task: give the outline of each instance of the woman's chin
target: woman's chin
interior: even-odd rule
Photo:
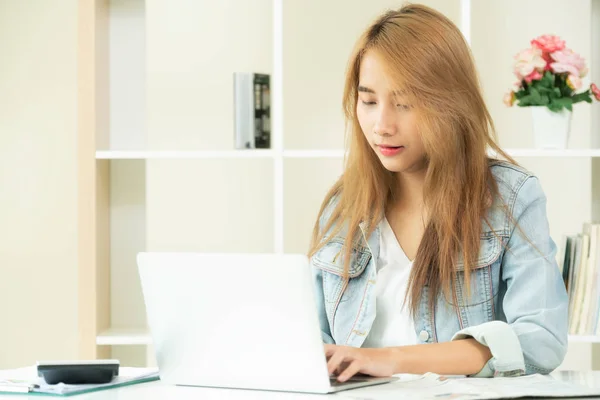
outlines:
[[[421,171],[426,168],[427,164],[423,162],[405,162],[408,160],[403,160],[396,158],[384,158],[380,159],[385,169],[391,172],[398,173],[413,173]]]

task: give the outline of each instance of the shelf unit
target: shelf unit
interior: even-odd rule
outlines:
[[[97,253],[110,252],[110,263],[95,263],[96,273],[112,277],[107,300],[99,301],[93,312],[110,320],[97,325],[92,339],[97,352],[110,347],[114,356],[130,361],[126,348],[150,345],[134,258],[135,251],[161,249],[222,249],[223,243],[209,242],[193,225],[209,219],[211,228],[217,220],[197,209],[209,199],[192,186],[204,185],[210,194],[222,193],[231,198],[243,199],[237,208],[231,203],[215,200],[208,205],[220,212],[230,209],[237,224],[243,211],[263,215],[263,232],[248,234],[255,242],[242,244],[243,233],[236,239],[245,250],[281,252],[304,251],[315,214],[324,193],[342,170],[343,123],[339,109],[341,78],[352,41],[371,18],[386,8],[399,6],[395,0],[379,0],[361,4],[362,10],[339,6],[344,0],[292,2],[281,0],[259,0],[253,7],[263,9],[263,20],[270,23],[269,31],[253,32],[244,44],[248,49],[236,47],[239,59],[226,50],[238,39],[222,38],[226,43],[206,48],[204,52],[225,61],[226,79],[202,62],[201,55],[190,52],[202,37],[213,37],[200,29],[226,14],[220,3],[200,16],[198,9],[190,8],[185,15],[172,6],[167,14],[159,0],[110,0],[109,8],[95,14],[98,27],[105,26],[109,44],[110,99],[96,105],[96,118],[109,120],[109,129],[95,129],[95,143],[97,217],[110,221],[97,236],[110,244],[96,247]],[[555,236],[577,229],[583,221],[600,217],[600,188],[596,182],[600,176],[600,146],[591,133],[600,126],[585,104],[580,115],[574,117],[570,150],[530,149],[531,137],[513,133],[515,127],[530,132],[527,109],[505,110],[496,87],[498,68],[492,80],[485,70],[482,79],[492,115],[498,122],[500,141],[509,154],[537,173],[541,172],[541,180],[550,193],[549,215]],[[229,90],[222,90],[232,71],[240,69],[272,73],[272,148],[267,150],[233,150]],[[536,31],[511,34],[519,37],[505,40],[497,55],[490,55],[489,40],[470,33],[483,29],[480,14],[490,8],[501,17],[505,7],[518,8],[516,0],[491,5],[463,0],[425,0],[457,22],[472,46],[478,67],[487,68],[488,63],[502,65],[498,60],[545,29],[545,22],[532,22]],[[301,22],[309,17],[315,26],[330,24],[332,14],[345,13],[345,28],[333,33],[329,41]],[[561,215],[565,207],[576,207],[569,194],[577,191],[583,181],[582,197],[586,203],[571,215]],[[551,185],[561,174],[580,174],[580,180],[566,179],[559,189]],[[570,342],[584,344],[600,342],[600,337],[570,336]],[[599,78],[600,59],[583,55],[592,62],[591,78]],[[591,36],[580,27],[566,33],[576,39]],[[176,46],[178,31],[168,27],[176,22],[186,35]],[[170,230],[181,231],[186,240],[165,237]],[[232,15],[231,26],[242,24],[243,16]],[[261,198],[249,196],[258,184]],[[564,23],[558,0],[557,5],[558,23]],[[269,41],[271,50],[254,48]],[[311,57],[322,60],[315,64],[302,61]],[[210,102],[196,97],[209,92]],[[585,15],[584,5],[573,11]],[[309,50],[303,41],[312,41],[314,45]],[[100,107],[108,107],[110,116],[105,115]],[[214,75],[214,82],[199,78]],[[96,63],[104,54],[97,50]],[[590,0],[596,9],[600,0]],[[511,67],[506,66],[508,84]],[[218,174],[221,179],[211,178],[210,173]],[[222,132],[223,137],[205,132]],[[254,59],[254,53],[261,53],[261,59]],[[190,240],[196,235],[203,240]]]
[[[213,151],[109,151],[96,151],[96,159],[101,160],[120,160],[137,159],[141,160],[154,159],[230,159],[239,158],[243,159],[250,158],[276,158],[276,152],[269,150],[235,150]],[[600,149],[505,149],[506,152],[513,157],[545,157],[560,158],[565,157],[588,158],[600,158]],[[282,158],[343,158],[345,152],[341,149],[335,150],[287,150],[282,153]]]
[[[110,329],[100,333],[97,338],[97,345],[152,345],[152,339],[148,331],[143,329]],[[588,335],[569,335],[569,343],[600,343],[600,336]]]
[[[222,151],[96,151],[96,159],[101,160],[122,160],[137,159],[141,160],[154,159],[220,159],[243,158],[273,158],[276,154],[271,150],[226,150]]]
[[[97,345],[104,345],[108,346],[119,345],[152,345],[152,339],[147,329],[129,329],[125,328],[121,329],[110,329],[100,332],[97,337],[96,340]]]

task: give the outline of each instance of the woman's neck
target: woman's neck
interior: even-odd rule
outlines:
[[[405,172],[396,174],[398,185],[394,202],[396,207],[413,209],[411,208],[421,208],[423,205],[423,191],[426,173],[426,169],[414,172]]]

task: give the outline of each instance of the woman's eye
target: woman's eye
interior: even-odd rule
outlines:
[[[368,105],[369,106],[374,105],[377,103],[374,101],[367,101],[361,100],[364,105]]]
[[[410,105],[402,104],[397,104],[396,106],[401,109],[404,110],[409,110],[411,108]]]

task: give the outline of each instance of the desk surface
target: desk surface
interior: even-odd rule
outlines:
[[[185,387],[166,385],[159,381],[146,383],[86,394],[68,397],[68,399],[81,400],[128,400],[139,399],[152,400],[173,399],[184,400],[199,399],[208,400],[217,399],[221,400],[238,399],[258,399],[262,400],[279,399],[316,399],[337,398],[351,392],[362,395],[376,399],[375,387],[357,389],[330,395],[316,395],[292,393],[255,391]],[[600,388],[600,371],[588,372],[571,372],[561,371],[551,374],[555,378],[562,381],[568,381],[591,387]],[[45,398],[38,395],[27,396],[23,395],[0,395],[0,400],[39,400]],[[381,386],[386,386],[389,391],[393,383]],[[49,399],[58,397],[45,397]]]

